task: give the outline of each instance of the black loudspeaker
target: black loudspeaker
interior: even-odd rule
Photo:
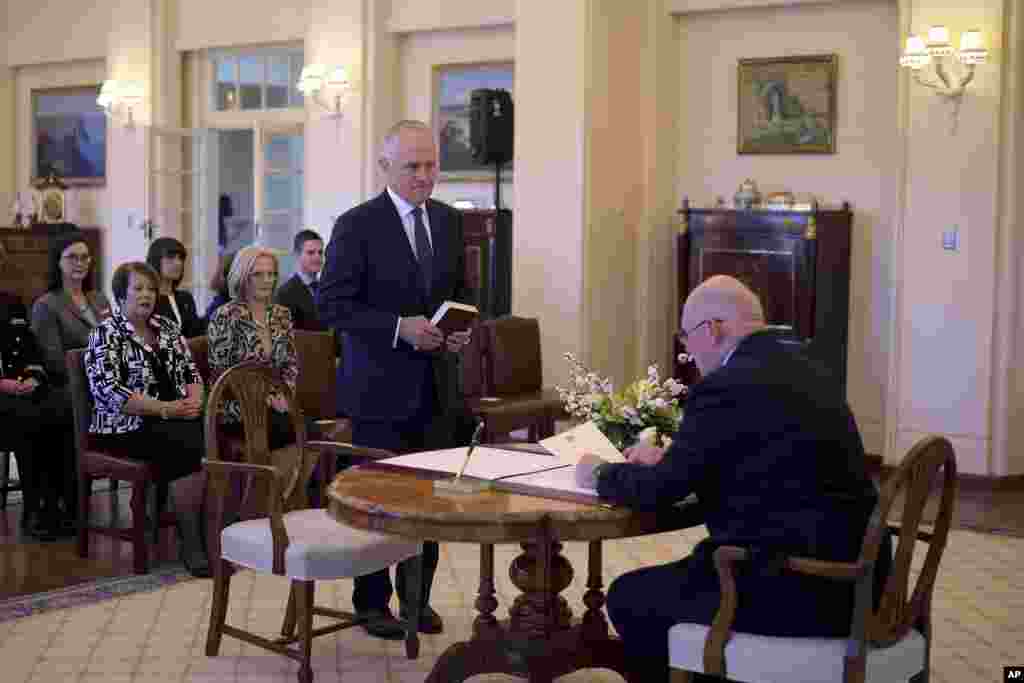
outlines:
[[[511,161],[513,157],[513,103],[509,92],[502,89],[477,89],[472,91],[470,105],[470,141],[472,157],[478,164],[502,164]]]

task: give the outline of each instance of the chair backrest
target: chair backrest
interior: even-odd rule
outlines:
[[[539,391],[543,386],[541,348],[539,321],[535,318],[526,318],[509,315],[481,322],[481,330],[486,336],[484,347],[486,367],[487,393],[497,395],[519,394]]]
[[[318,419],[333,419],[336,415],[336,375],[335,342],[333,333],[329,331],[294,330],[296,348],[299,360],[300,373],[296,389],[298,403],[306,414]]]
[[[68,385],[73,412],[76,448],[80,457],[88,448],[88,431],[93,412],[93,401],[84,366],[84,356],[86,348],[69,350],[65,352],[65,363],[68,380]]]
[[[206,335],[187,339],[186,343],[197,366],[204,385],[208,382],[210,377],[210,373],[208,353],[208,338]]]
[[[204,420],[206,458],[211,461],[221,460],[221,445],[216,437],[218,425],[218,407],[228,397],[238,400],[244,434],[244,446],[241,451],[243,462],[255,465],[270,465],[278,468],[281,479],[281,502],[285,509],[304,506],[306,486],[313,470],[313,463],[305,457],[306,429],[302,409],[280,377],[268,364],[256,361],[247,361],[229,369],[221,375],[210,390]],[[271,452],[269,448],[269,418],[267,398],[273,393],[284,395],[288,403],[289,413],[296,440],[293,445]],[[249,477],[242,489],[240,497],[232,502],[237,504],[242,519],[264,516],[270,512],[265,508],[269,489],[265,479]],[[215,500],[221,500],[228,494],[224,481],[213,482]]]
[[[484,359],[487,336],[482,329],[477,329],[471,335],[470,342],[459,355],[461,362],[461,375],[463,387],[463,393],[466,398],[470,398],[482,396],[486,389],[486,379],[484,373],[485,358]]]
[[[878,609],[867,621],[867,639],[882,646],[899,641],[910,629],[929,623],[932,594],[940,560],[947,541],[954,508],[956,481],[956,464],[954,451],[949,441],[943,437],[929,436],[916,443],[904,458],[898,468],[886,479],[872,524],[865,537],[861,559],[871,560],[876,559],[884,534],[891,534],[898,537],[891,568]],[[942,476],[940,497],[933,529],[930,533],[920,529],[929,496],[941,471]],[[915,584],[910,592],[910,568],[917,541],[927,542],[929,547]],[[899,526],[887,524],[888,516],[903,495]]]

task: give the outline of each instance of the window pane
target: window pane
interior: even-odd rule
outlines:
[[[237,77],[237,59],[233,57],[222,57],[215,60],[215,74],[216,78],[215,89],[215,105],[218,112],[236,109],[238,96],[236,83]]]
[[[297,55],[292,55],[290,62],[291,69],[289,94],[292,107],[301,107],[304,105],[302,93],[296,87],[299,81],[304,61],[304,52]]]
[[[284,108],[288,106],[288,90],[290,74],[289,60],[287,55],[273,55],[268,58],[267,108]]]
[[[239,59],[240,87],[240,95],[241,109],[246,110],[263,108],[263,99],[262,92],[265,75],[265,58],[261,56],[244,56]]]

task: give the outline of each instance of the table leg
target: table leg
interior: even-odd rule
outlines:
[[[599,542],[590,543],[587,592],[584,598],[587,610],[580,625],[571,625],[571,612],[565,599],[559,595],[572,582],[573,570],[568,560],[561,554],[562,544],[547,537],[537,541],[521,544],[524,552],[513,560],[509,572],[513,584],[522,591],[510,609],[507,630],[495,621],[493,613],[497,606],[493,582],[493,545],[481,545],[481,581],[476,606],[480,614],[474,623],[473,640],[453,644],[439,657],[427,679],[427,683],[460,683],[473,676],[488,673],[504,673],[522,677],[533,683],[549,683],[560,676],[584,668],[605,668],[618,672],[632,683],[636,680],[626,671],[624,652],[620,641],[609,636],[607,623],[601,611],[604,602],[601,573],[601,546]]]
[[[500,639],[504,633],[493,613],[499,604],[495,596],[494,573],[494,544],[480,544],[480,580],[478,594],[475,603],[478,614],[473,623],[473,638],[478,639]]]

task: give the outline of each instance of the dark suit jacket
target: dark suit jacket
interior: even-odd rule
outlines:
[[[288,308],[291,312],[295,329],[315,331],[322,331],[327,329],[320,319],[315,301],[309,288],[296,273],[283,284],[277,291],[275,295],[275,302]]]
[[[175,290],[174,294],[176,303],[181,317],[180,325],[181,335],[187,339],[204,335],[205,326],[198,314],[196,302],[192,294],[185,290]],[[173,321],[177,322],[168,298],[162,295],[157,298],[154,313],[165,317]]]
[[[26,307],[17,296],[6,292],[0,292],[0,379],[23,379],[31,377],[36,379],[41,383],[45,383],[47,378],[42,363],[42,355],[31,329]]]
[[[33,303],[31,327],[42,350],[45,369],[52,383],[59,386],[66,384],[66,372],[64,355],[67,350],[87,347],[89,334],[94,327],[75,307],[70,297],[62,290],[55,290],[42,295]],[[103,292],[95,290],[87,293],[89,303],[97,322],[101,322],[112,314],[110,304]]]
[[[419,414],[426,381],[434,380],[441,413],[457,410],[461,403],[458,387],[458,356],[444,352],[420,353],[399,338],[396,348],[392,346],[398,317],[424,316],[429,319],[444,300],[466,301],[468,297],[464,272],[464,251],[461,213],[446,205],[429,199],[426,204],[433,248],[432,285],[428,294],[423,287],[421,271],[394,204],[386,191],[340,216],[334,227],[318,294],[318,308],[322,322],[346,336],[339,378],[338,408],[356,420],[404,421]]]
[[[663,460],[654,466],[625,464],[602,467],[597,485],[601,497],[637,508],[657,508],[680,501],[693,491],[701,503],[710,535],[695,548],[694,586],[717,581],[710,554],[720,545],[736,545],[765,551],[761,558],[779,553],[848,562],[857,559],[866,527],[877,500],[877,492],[866,472],[864,451],[856,423],[831,374],[805,357],[799,349],[781,342],[785,335],[763,330],[741,341],[726,364],[689,389],[681,426]],[[848,627],[852,594],[847,586],[811,579],[802,583],[821,600],[832,600],[837,628]],[[784,632],[787,618],[799,619],[789,613],[772,615]],[[756,593],[772,592],[771,584],[751,584],[747,586]]]

